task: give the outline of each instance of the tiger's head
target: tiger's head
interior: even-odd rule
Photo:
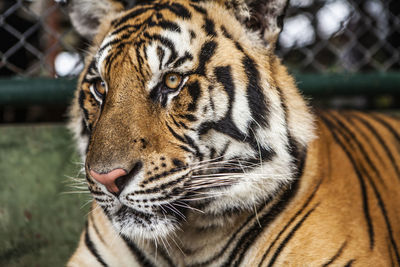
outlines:
[[[165,0],[141,1],[128,5],[115,0],[87,0],[71,2],[71,20],[80,33],[92,40],[92,45],[87,55],[71,111],[71,125],[76,135],[85,166],[88,185],[94,198],[103,209],[117,230],[128,238],[156,238],[168,235],[184,222],[185,217],[199,209],[207,217],[222,218],[227,214],[252,210],[261,203],[272,198],[295,179],[300,159],[313,136],[313,120],[305,102],[298,92],[292,79],[274,54],[274,46],[281,28],[282,16],[287,3],[283,0],[218,0],[191,1],[185,0]]]

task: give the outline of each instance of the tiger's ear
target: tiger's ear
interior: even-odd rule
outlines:
[[[69,0],[67,4],[71,21],[75,29],[84,37],[90,40],[96,35],[97,31],[102,19],[109,14],[116,13],[121,11],[125,9],[124,2],[117,0]]]
[[[258,31],[268,46],[274,47],[283,26],[283,21],[289,1],[287,0],[215,0],[234,12],[236,16],[241,22],[245,23],[248,28]]]

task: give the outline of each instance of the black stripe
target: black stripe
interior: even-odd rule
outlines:
[[[190,5],[194,10],[203,15],[207,15],[207,11],[203,8],[199,6],[194,4],[190,4]]]
[[[195,33],[193,30],[189,30],[190,35],[190,39],[191,41],[196,38],[196,34]]]
[[[135,5],[139,4],[135,1],[125,0],[113,0],[116,1],[122,4],[123,5],[125,10],[127,10],[132,9]],[[149,0],[150,3],[151,0]]]
[[[161,179],[162,178],[175,173],[183,170],[187,168],[188,167],[182,167],[178,168],[173,168],[167,171],[165,171],[159,174],[157,174],[148,178],[147,180],[142,181],[142,185],[148,184],[150,182]]]
[[[131,24],[125,25],[115,29],[115,30],[108,35],[116,35],[120,33],[121,32],[126,30],[128,32],[125,34],[131,34],[138,31],[138,30],[144,26],[144,23],[140,23],[138,24]]]
[[[219,152],[220,156],[224,157],[227,151],[231,144],[231,141],[227,141],[222,150]]]
[[[91,194],[98,196],[102,196],[106,195],[104,192],[91,189],[91,187],[89,187],[89,190]]]
[[[160,5],[163,6],[161,7],[169,10],[177,16],[183,19],[190,19],[192,15],[188,9],[182,5],[177,3],[171,3],[173,4]]]
[[[374,229],[372,223],[370,214],[369,209],[368,199],[366,186],[362,175],[355,161],[350,152],[343,142],[338,138],[337,132],[341,130],[329,120],[325,116],[321,114],[321,118],[327,126],[331,129],[331,133],[334,139],[340,146],[343,150],[349,159],[353,167],[359,182],[362,196],[362,200],[364,215],[367,225],[367,230],[369,235],[370,245],[371,250],[374,246]]]
[[[78,100],[79,105],[81,109],[83,112],[84,118],[86,122],[89,120],[89,113],[87,109],[85,107],[86,94],[84,90],[82,89],[80,89]],[[91,130],[90,127],[89,130]]]
[[[189,129],[189,128],[184,122],[180,121],[179,124],[179,125],[185,129]]]
[[[393,251],[393,246],[392,248],[390,240],[387,240],[388,252],[390,258],[391,266],[394,267],[395,265]],[[399,265],[400,267],[400,264]]]
[[[87,76],[87,74],[94,75],[98,76],[96,75],[98,75],[97,71],[96,62],[95,58],[92,58],[92,59],[88,67],[88,68],[87,72],[85,76]]]
[[[203,160],[203,156],[204,156],[200,151],[199,147],[197,146],[192,138],[185,134],[184,135],[185,140],[186,138],[186,143],[192,148],[195,150],[196,154],[196,156],[201,160],[199,161]]]
[[[161,94],[162,84],[160,83],[153,88],[151,90],[149,94],[149,98],[155,103],[161,102],[162,98],[165,98],[165,94]]]
[[[149,10],[157,11],[159,12],[163,10],[168,10],[174,14],[178,17],[184,19],[189,19],[191,18],[191,14],[189,10],[187,8],[180,4],[176,3],[171,3],[173,4],[156,4],[150,5],[146,7],[142,7],[138,9],[135,9],[131,11],[125,15],[123,17],[116,20],[112,21],[112,26],[117,27],[121,25],[130,19],[134,18],[144,13]]]
[[[169,252],[167,252],[162,248],[164,247],[159,247],[159,250],[161,255],[170,267],[171,266],[176,266],[170,257],[168,253]]]
[[[211,147],[210,149],[210,153],[209,157],[210,159],[214,159],[216,154],[216,151],[214,147]]]
[[[82,117],[81,124],[81,131],[80,133],[81,137],[88,137],[90,136],[90,132],[87,126],[86,125],[85,119],[83,118]]]
[[[151,9],[149,8],[138,8],[140,9],[135,9],[127,13],[127,14],[122,17],[112,21],[111,24],[115,29],[127,21],[132,18],[134,18],[144,13],[149,10]]]
[[[396,165],[396,160],[395,160],[393,155],[383,139],[373,126],[366,120],[358,115],[359,114],[351,114],[351,116],[355,117],[367,127],[372,133],[378,141],[383,148],[385,152],[389,158],[393,167],[394,167],[397,175],[400,180],[400,171],[397,164]]]
[[[188,84],[187,87],[189,93],[192,99],[191,103],[188,106],[188,111],[196,111],[197,101],[201,94],[200,86],[198,81],[197,80],[192,83]]]
[[[216,67],[214,70],[214,74],[218,82],[222,84],[228,96],[228,112],[230,116],[232,113],[232,104],[234,100],[235,96],[235,86],[233,82],[232,72],[230,66],[226,66],[222,67]]]
[[[108,203],[111,202],[107,199],[101,199],[96,196],[93,196],[96,201],[96,202],[100,204],[101,203]]]
[[[187,176],[188,175],[184,175],[184,176],[166,183],[162,184],[159,186],[146,189],[142,190],[137,190],[133,192],[128,194],[127,196],[131,195],[140,194],[148,194],[160,192],[160,191],[179,183],[180,182],[184,180]],[[175,196],[177,196],[173,194],[167,194],[160,198],[154,198],[155,201],[156,200],[165,199],[169,199]],[[149,201],[152,201],[153,199],[149,199]]]
[[[168,129],[175,138],[182,142],[186,144],[187,143],[185,139],[174,131],[167,123],[166,125]]]
[[[215,104],[213,98],[212,89],[213,91],[214,87],[210,85],[208,88],[209,94],[208,92],[209,97],[210,107],[215,117]]]
[[[342,130],[342,135],[345,139],[353,142],[359,150],[363,157],[367,162],[374,172],[379,180],[383,183],[383,180],[380,173],[375,165],[372,161],[365,149],[363,145],[358,139],[355,133],[348,127],[347,127],[343,121],[339,119],[340,118],[332,113],[331,115]],[[344,119],[343,115],[342,118]]]
[[[215,24],[211,19],[207,18],[205,18],[205,24],[203,26],[204,31],[205,29],[206,34],[210,36],[215,37],[217,34],[215,30]]]
[[[165,30],[168,30],[176,32],[181,33],[181,29],[179,25],[174,22],[166,20],[162,20],[157,22],[151,21],[147,24],[150,27],[160,27]]]
[[[180,128],[181,127],[179,123],[175,120],[174,116],[170,114],[169,116],[170,116],[173,121],[173,123],[174,123],[176,127]]]
[[[356,259],[351,259],[353,260],[349,260],[344,267],[351,267],[353,263],[355,260]]]
[[[400,143],[400,135],[389,123],[379,116],[375,114],[370,114],[370,116],[378,122],[388,130],[394,137],[397,141],[398,142]],[[400,153],[400,148],[398,145],[398,150]]]
[[[379,153],[377,149],[369,140],[372,138],[366,135],[366,133],[370,133],[370,131],[368,131],[368,129],[364,131],[360,129],[357,130],[357,131],[364,139],[369,146],[372,151],[372,155],[379,155]],[[365,127],[368,128],[365,124],[359,121],[357,117],[354,116],[356,115],[344,113],[346,114],[343,114],[349,121],[352,124],[360,123],[361,124]],[[384,157],[375,157],[375,159],[379,160],[379,162],[378,166],[382,166],[386,167],[386,164],[384,159],[382,158]],[[381,147],[379,145],[376,147]],[[378,142],[379,143],[379,139]]]
[[[93,212],[90,212],[89,215],[90,221],[93,226],[93,230],[94,229],[96,234],[104,245],[105,243],[105,242],[97,227],[96,223],[93,216]],[[97,202],[101,202],[97,199],[96,200]]]
[[[215,253],[212,257],[207,260],[200,263],[190,265],[187,267],[192,267],[205,266],[209,265],[214,261],[222,256],[226,252],[228,248],[231,244],[236,238],[237,236],[246,225],[253,219],[254,219],[254,216],[249,216],[245,222],[234,232],[226,243],[223,247],[223,248],[218,251],[220,252]]]
[[[187,147],[183,145],[178,146],[185,151],[189,152],[195,155],[195,152],[191,150]]]
[[[187,61],[189,61],[193,60],[193,56],[188,52],[185,52],[184,56],[181,57],[177,59],[177,60],[173,65],[174,68],[178,68],[179,67]]]
[[[262,266],[263,263],[272,248],[286,230],[303,211],[306,207],[307,208],[312,199],[314,198],[315,194],[318,190],[322,182],[323,178],[321,178],[317,185],[311,194],[303,205],[289,221],[282,229],[278,234],[275,239],[271,242],[268,248],[265,252],[258,266]]]
[[[263,93],[263,90],[260,85],[260,75],[255,63],[250,57],[246,55],[242,61],[243,67],[247,76],[247,91],[248,105],[250,109],[253,119],[261,125],[267,127],[269,126],[268,119],[269,110],[268,110],[265,97]]]
[[[293,138],[289,128],[288,115],[288,108],[286,102],[286,98],[284,94],[280,88],[276,86],[276,89],[280,98],[281,106],[283,110],[285,119],[285,125],[288,141],[287,149],[292,157],[292,162],[293,160],[296,165],[300,163],[299,158],[303,157],[302,153],[304,153],[301,148],[302,146]]]
[[[183,162],[180,160],[176,158],[175,158],[173,159],[172,160],[173,164],[177,167],[181,169],[184,169],[185,165],[184,162]]]
[[[233,37],[232,36],[222,24],[221,29],[222,32],[224,37],[225,36],[228,40],[229,38],[232,42],[233,41]]]
[[[400,254],[395,240],[393,235],[393,231],[391,225],[383,200],[375,184],[372,179],[368,176],[367,177],[369,182],[378,201],[378,205],[384,218],[389,237],[390,240],[396,255],[397,261],[400,265]],[[365,174],[367,174],[365,170],[364,169]]]
[[[324,267],[331,265],[341,254],[342,254],[343,250],[346,246],[347,245],[347,241],[344,241],[340,248],[339,249],[331,259],[321,266]]]
[[[221,26],[221,30],[224,36],[228,39],[234,43],[236,48],[243,53],[245,53],[244,49],[243,48],[238,41],[233,39],[232,35],[228,32],[224,26]]]
[[[279,256],[282,251],[285,247],[296,232],[301,226],[311,213],[318,207],[319,203],[318,203],[304,215],[302,219],[297,223],[286,237],[277,249],[271,259],[268,265],[267,264],[268,267],[272,266]]]
[[[157,48],[157,54],[159,61],[159,70],[162,70],[163,67],[162,64],[165,54],[165,50],[159,46]]]
[[[112,40],[103,45],[102,46],[97,52],[97,54],[99,54],[103,52],[104,50],[110,46],[121,43],[122,42],[130,37],[130,35],[126,34],[124,34],[119,37]]]
[[[217,47],[217,43],[213,41],[208,41],[202,45],[198,58],[199,58],[199,62],[197,70],[195,72],[199,74],[204,76],[205,74],[205,66],[206,64],[214,54]]]
[[[114,62],[117,58],[118,56],[122,54],[124,50],[123,48],[125,47],[126,43],[121,43],[114,49],[113,50],[113,54],[112,52],[108,55],[107,56],[104,61],[106,62],[105,67],[106,65],[106,74],[109,74],[110,72],[114,65],[115,67],[116,62]],[[129,59],[131,58],[129,57],[128,57]],[[117,69],[116,67],[115,69]]]
[[[178,115],[178,116],[187,120],[191,122],[193,122],[197,120],[197,118],[191,114],[184,114],[182,115]]]
[[[154,266],[146,257],[142,251],[135,245],[135,243],[125,236],[123,235],[121,235],[122,239],[123,239],[130,250],[135,257],[139,264],[141,264],[141,266],[149,267]]]
[[[102,266],[106,267],[108,266],[104,261],[100,255],[99,255],[94,243],[92,241],[90,238],[89,233],[88,222],[86,222],[85,232],[84,239],[85,244],[88,249],[91,253]]]
[[[142,48],[145,46],[145,42],[144,41],[139,44],[141,45],[135,45],[135,49],[136,61],[138,65],[138,68],[140,72],[140,76],[145,77],[143,70],[144,69],[143,67],[144,61],[141,55],[141,51],[145,50]],[[134,64],[134,63],[131,57],[128,57],[128,58],[133,66]]]
[[[181,121],[179,121],[179,122],[175,120],[174,115],[173,117],[170,113],[169,117],[170,116],[176,127],[180,128],[182,127],[186,129],[186,130],[190,128],[186,125],[186,124]]]

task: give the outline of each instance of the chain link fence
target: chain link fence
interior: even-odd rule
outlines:
[[[79,36],[74,32],[68,20],[67,11],[52,0],[1,0],[0,5],[0,48],[1,61],[0,66],[0,77],[20,76],[29,77],[49,77],[77,75],[82,64],[81,54],[79,50],[83,43]]]
[[[385,71],[398,70],[400,66],[400,0],[319,0],[292,0],[280,40],[280,54],[291,68],[305,72],[348,72]]]
[[[278,53],[293,72],[333,73],[352,72],[374,72],[397,71],[400,66],[400,0],[291,0],[283,30],[279,40]],[[85,48],[86,42],[77,35],[69,23],[66,9],[51,0],[1,0],[0,5],[0,53],[1,57],[0,70],[0,77],[20,76],[31,77],[48,77],[71,76],[77,75],[82,67],[82,55]]]

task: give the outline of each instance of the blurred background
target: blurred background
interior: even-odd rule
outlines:
[[[69,23],[66,9],[51,0],[0,0],[0,174],[3,182],[0,191],[0,266],[61,266],[75,247],[89,206],[84,204],[91,198],[87,195],[78,193],[84,189],[79,183],[67,176],[82,177],[70,134],[65,130],[66,111],[75,87],[77,76],[83,67],[82,58],[88,42],[78,36]],[[283,30],[278,43],[277,52],[297,79],[299,87],[315,107],[346,108],[386,111],[400,111],[400,0],[291,0]]]

